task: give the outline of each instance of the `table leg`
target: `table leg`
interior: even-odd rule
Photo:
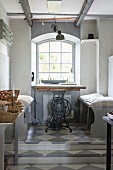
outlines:
[[[106,158],[106,170],[111,170],[111,126],[108,122],[107,125],[107,151],[106,155],[107,153]]]
[[[15,122],[14,127],[15,125],[15,130],[14,134],[15,132],[15,136],[14,149],[15,153],[14,160],[14,164],[17,165],[18,165],[18,118]]]
[[[4,156],[5,148],[4,150],[5,140],[5,133],[4,135],[6,126],[0,126],[0,170],[4,170]]]

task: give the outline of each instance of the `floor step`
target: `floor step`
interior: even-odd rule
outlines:
[[[26,164],[44,164],[42,165],[46,164],[44,165],[49,164],[105,164],[106,160],[105,157],[84,157],[86,158],[82,157],[73,157],[67,158],[69,157],[64,157],[60,158],[56,157],[55,158],[51,157],[44,158],[42,159],[41,157],[35,158],[37,157],[19,157],[18,162],[19,165]],[[14,158],[9,158],[8,160],[8,164],[11,165],[15,164],[14,163]]]
[[[106,160],[106,150],[75,150],[71,151],[69,150],[65,151],[61,150],[41,150],[35,151],[31,150],[27,151],[27,150],[22,151],[24,150],[20,151],[19,152],[18,156],[19,160],[19,164],[24,164],[22,163],[31,164],[43,164],[52,163],[50,164],[59,163],[83,163],[93,163],[104,164]],[[5,153],[5,157],[7,157],[9,161],[10,164],[13,164],[14,160],[14,152],[12,151],[8,151]]]
[[[28,151],[29,149],[34,151],[37,150],[65,150],[63,151],[68,150],[106,150],[106,143],[104,142],[98,142],[86,143],[84,142],[78,143],[71,141],[68,142],[64,144],[53,144],[50,142],[41,142],[38,144],[25,144],[25,142],[23,141],[19,141],[18,150],[24,150]],[[12,142],[11,144],[5,144],[5,150],[8,151],[8,150],[12,151],[14,150],[14,146]],[[112,142],[111,148],[113,149],[113,144]]]
[[[60,131],[53,131],[49,130],[48,133],[45,133],[45,127],[41,126],[35,127],[30,127],[28,131],[28,133],[27,140],[23,140],[19,139],[19,143],[18,150],[19,150],[18,157],[18,161],[19,165],[25,164],[36,165],[41,164],[39,165],[43,165],[52,164],[50,165],[59,164],[105,164],[106,160],[106,140],[99,139],[95,138],[91,138],[89,134],[88,136],[87,130],[84,126],[80,127],[81,126],[73,126],[72,129],[73,129],[72,133],[69,132],[64,129]],[[5,155],[8,159],[9,164],[14,164],[14,149],[13,142],[8,144],[5,144]],[[112,144],[112,150],[113,148],[113,142]]]
[[[105,170],[106,165],[104,164],[45,164],[47,165],[43,164],[45,165],[41,164],[26,164],[17,166],[10,165],[9,164],[8,169],[13,170],[18,170],[16,169],[21,170],[27,170],[25,169],[34,170]]]

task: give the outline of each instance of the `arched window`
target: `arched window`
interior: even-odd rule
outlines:
[[[74,56],[74,43],[69,42],[67,41],[63,41],[49,40],[49,41],[38,43],[37,44],[37,62],[36,66],[37,78],[37,83],[43,79],[44,80],[52,79],[53,80],[65,80],[69,82],[71,81],[72,83],[74,80],[75,67]]]

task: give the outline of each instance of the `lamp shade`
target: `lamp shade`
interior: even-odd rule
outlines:
[[[64,40],[65,38],[63,34],[62,35],[60,30],[58,30],[58,35],[56,36],[56,40]]]

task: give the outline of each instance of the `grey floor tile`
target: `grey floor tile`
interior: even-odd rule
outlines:
[[[104,168],[102,168],[95,166],[91,165],[87,165],[83,167],[78,170],[104,170]]]
[[[63,151],[57,150],[59,151],[55,151],[47,155],[47,157],[73,157],[73,154],[69,153],[65,151]]]
[[[63,166],[59,166],[55,167],[49,170],[72,170],[74,169]]]
[[[94,139],[96,138],[91,138],[89,134],[89,130],[88,130],[86,125],[82,125],[82,126],[79,124],[73,124],[71,125],[72,131],[72,133],[70,133],[68,129],[63,129],[65,128],[60,129],[60,131],[48,129],[48,131],[46,134],[45,131],[46,126],[37,125],[33,125],[33,128],[31,124],[28,131],[28,136],[26,142],[24,143],[32,143],[36,144],[34,143],[39,143],[45,140],[41,139],[42,134],[44,136],[50,136],[52,137],[53,135],[53,139],[48,139],[47,137],[47,141],[51,141],[53,144],[60,143],[58,144],[65,143],[69,140],[71,139],[69,138],[68,140],[68,135],[72,134],[72,135],[76,136],[75,137],[74,141],[77,142],[81,143],[80,144],[84,143],[83,144],[87,143],[85,144],[90,144],[90,143],[95,141],[96,142],[101,141],[99,140],[103,140],[98,138]],[[63,134],[67,135],[67,140],[63,139]]]
[[[43,170],[41,169],[33,166],[29,166],[29,167],[22,169],[25,170]]]
[[[100,157],[102,156],[98,153],[86,150],[84,150],[80,152],[75,154],[74,156],[77,157],[93,157],[91,156],[96,157]]]
[[[57,137],[58,138],[54,138],[48,141],[52,142],[54,144],[64,144],[69,140],[61,138]]]
[[[33,151],[30,151],[29,149],[29,151],[19,154],[19,157],[43,157],[43,154]]]

